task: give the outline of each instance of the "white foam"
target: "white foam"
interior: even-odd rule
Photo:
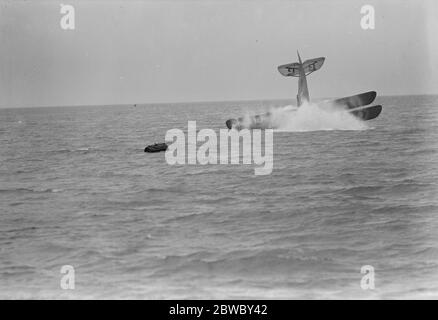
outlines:
[[[298,108],[294,106],[290,105],[278,108],[271,109],[273,127],[277,128],[276,131],[299,132],[313,131],[330,130],[365,130],[369,128],[364,121],[357,118],[350,113],[346,111],[341,107],[331,105],[327,103],[308,103],[306,102]]]

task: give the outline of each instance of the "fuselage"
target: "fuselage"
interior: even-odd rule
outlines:
[[[306,75],[303,66],[302,61],[298,52],[297,51],[299,62],[299,75],[298,88],[297,101],[297,105],[298,107],[302,105],[305,101],[309,103],[310,100],[307,83]]]

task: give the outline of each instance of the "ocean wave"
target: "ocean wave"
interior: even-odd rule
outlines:
[[[16,188],[12,189],[0,189],[0,193],[57,193],[65,191],[62,189],[53,188],[41,189],[21,188]]]
[[[344,188],[338,191],[339,193],[354,194],[363,194],[363,193],[367,194],[372,193],[376,193],[384,189],[386,187],[383,185],[376,185],[372,186],[356,186]]]
[[[300,270],[306,270],[309,268],[314,268],[318,269],[324,264],[330,263],[332,259],[326,256],[307,255],[297,252],[292,252],[288,250],[274,250],[270,251],[259,251],[231,252],[218,256],[212,253],[206,254],[201,258],[198,254],[180,255],[170,255],[162,258],[159,270],[155,271],[155,276],[166,276],[173,273],[188,273],[201,277],[202,275],[209,276],[210,272],[219,272],[222,274],[237,275],[243,278],[251,277],[259,275],[276,273],[279,276]],[[249,269],[252,272],[248,273]]]
[[[212,215],[214,213],[211,211],[198,211],[200,212],[196,212],[185,214],[170,218],[166,220],[166,223],[171,223],[180,222],[180,223],[188,221],[195,219],[199,219],[200,216]]]
[[[428,204],[388,204],[386,205],[380,206],[371,210],[372,213],[383,214],[387,214],[389,215],[393,213],[400,213],[404,212],[413,213],[433,213],[438,211],[438,205]],[[397,221],[393,222],[397,223]]]
[[[93,151],[94,151],[98,150],[90,147],[82,147],[80,148],[76,148],[72,149],[64,148],[52,150],[47,151],[48,153],[53,154],[73,153],[87,153]]]

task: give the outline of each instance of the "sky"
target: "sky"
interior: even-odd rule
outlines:
[[[296,53],[298,49],[303,60],[322,56],[326,57],[323,67],[307,78],[311,98],[346,96],[374,89],[381,95],[418,94],[438,94],[438,46],[436,41],[438,28],[438,6],[435,1],[418,0],[380,1],[359,0],[261,1],[131,1],[127,0],[81,1],[0,0],[0,107],[15,107],[146,103],[167,102],[245,100],[295,98],[298,79],[281,76],[277,69],[278,65],[297,61]],[[75,12],[75,30],[65,30],[60,27],[60,3],[73,5]],[[361,6],[369,4],[375,8],[375,29],[362,30],[361,25]]]

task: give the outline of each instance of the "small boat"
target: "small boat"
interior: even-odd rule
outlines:
[[[149,153],[165,151],[167,150],[168,146],[166,143],[155,143],[155,144],[147,146],[144,150],[144,152],[149,152]]]

